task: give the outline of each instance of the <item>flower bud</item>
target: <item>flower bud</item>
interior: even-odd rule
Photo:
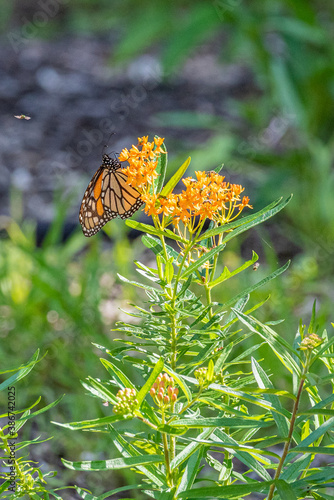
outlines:
[[[324,340],[316,334],[315,333],[311,333],[303,338],[300,345],[300,350],[312,350],[319,346]]]

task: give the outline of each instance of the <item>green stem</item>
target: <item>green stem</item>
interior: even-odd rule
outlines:
[[[172,476],[170,466],[170,458],[168,448],[168,441],[166,433],[162,433],[163,446],[164,450],[165,461],[167,474],[166,473],[167,479],[167,483],[171,486],[172,486],[171,481],[172,483]],[[163,408],[162,410],[162,423],[164,426],[165,422],[165,414]]]
[[[215,274],[218,260],[219,254],[219,253],[214,256],[214,262],[212,267],[211,276],[210,275],[211,280],[209,281],[213,281],[214,279]],[[216,246],[218,246],[220,245],[223,238],[223,233],[220,233],[218,237],[218,242]]]
[[[21,470],[18,463],[18,461],[14,456],[13,460],[17,478],[18,478],[18,481],[22,486],[25,482],[25,476],[23,472]],[[5,452],[4,456],[5,456],[7,452],[9,458],[11,455],[11,451],[10,447],[8,443],[8,438],[4,433],[2,429],[0,427],[0,436],[3,442],[3,448]]]
[[[291,442],[297,413],[304,383],[306,379],[306,374],[308,367],[309,356],[307,356],[306,362],[300,382],[296,399],[294,405],[290,423],[289,431],[287,439],[284,446],[283,453],[275,473],[274,480],[276,481],[279,479],[286,457],[288,453]],[[272,500],[274,494],[275,488],[275,482],[270,487],[269,494],[267,500]]]
[[[211,304],[212,300],[211,295],[211,288],[205,282],[205,287],[206,295],[207,305]],[[209,318],[211,319],[213,315],[212,307],[210,307],[209,312]]]

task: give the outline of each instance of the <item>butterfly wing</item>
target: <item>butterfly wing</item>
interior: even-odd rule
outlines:
[[[116,212],[123,220],[132,216],[134,212],[138,210],[143,203],[140,197],[140,193],[135,189],[126,183],[127,179],[126,175],[120,170],[108,172],[110,177],[106,183],[106,188],[103,194],[103,205],[112,212]]]
[[[88,186],[84,195],[79,214],[79,220],[81,224],[84,235],[89,237],[95,234],[109,221],[118,215],[123,219],[130,217],[143,203],[137,190],[126,184],[126,178],[125,174],[121,172],[121,164],[116,160],[111,159],[107,154],[103,159],[103,163],[93,177]]]

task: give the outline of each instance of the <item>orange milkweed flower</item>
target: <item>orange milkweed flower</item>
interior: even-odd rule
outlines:
[[[153,142],[148,142],[148,136],[144,136],[138,139],[138,146],[133,145],[130,149],[124,148],[119,155],[119,161],[122,162],[127,161],[130,165],[122,169],[122,171],[127,177],[127,183],[137,190],[142,194],[148,194],[150,187],[158,175],[156,170],[158,163],[158,158],[163,151],[161,147],[165,139],[159,137],[155,138]],[[153,209],[152,201],[151,199],[149,211]]]

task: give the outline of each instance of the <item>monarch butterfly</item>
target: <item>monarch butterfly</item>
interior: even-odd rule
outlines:
[[[85,192],[81,205],[79,215],[79,219],[84,235],[89,237],[95,234],[110,220],[114,218],[118,215],[123,219],[130,217],[133,213],[139,209],[143,202],[138,191],[126,183],[127,177],[121,170],[121,163],[117,160],[112,158],[108,155],[104,153],[102,164],[96,172],[90,182]]]

